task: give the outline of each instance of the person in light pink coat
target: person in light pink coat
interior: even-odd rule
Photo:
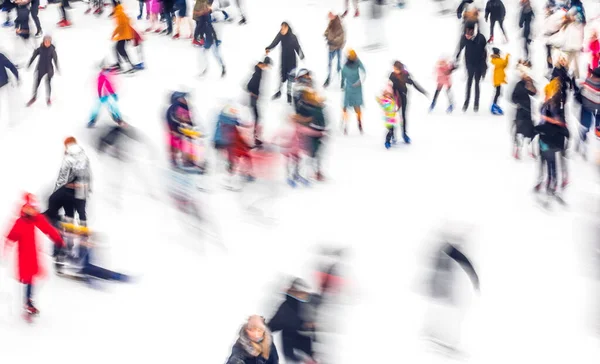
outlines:
[[[435,72],[436,74],[437,84],[436,91],[432,103],[430,107],[430,112],[434,110],[439,94],[443,88],[446,88],[449,102],[449,105],[446,112],[451,113],[453,110],[453,103],[451,91],[452,84],[451,75],[454,70],[458,67],[450,60],[443,57],[438,60],[436,64]]]
[[[286,159],[286,169],[287,181],[290,186],[295,187],[299,181],[305,185],[308,181],[300,173],[300,165],[303,154],[306,154],[310,147],[307,143],[307,137],[317,137],[322,136],[322,132],[312,129],[298,121],[295,115],[289,117],[290,122],[275,135],[273,144],[278,145],[281,149],[282,153]]]

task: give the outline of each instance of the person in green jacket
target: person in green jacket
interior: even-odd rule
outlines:
[[[361,79],[361,69],[363,77],[366,73],[365,68],[354,50],[348,50],[347,61],[342,70],[342,78],[341,85],[344,91],[343,120],[344,134],[347,134],[347,119],[348,121],[347,107],[353,107],[357,115],[359,129],[362,135],[363,130],[362,125],[362,118],[361,107],[363,103],[362,87],[363,79]]]

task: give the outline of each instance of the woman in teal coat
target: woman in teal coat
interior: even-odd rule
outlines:
[[[347,61],[342,70],[342,83],[341,85],[344,91],[343,119],[344,127],[344,134],[347,134],[347,121],[348,117],[347,110],[348,107],[353,107],[357,115],[359,129],[362,135],[361,105],[363,105],[362,84],[366,72],[362,63],[358,58],[354,50],[348,50]],[[362,71],[363,79],[361,79],[361,69]]]

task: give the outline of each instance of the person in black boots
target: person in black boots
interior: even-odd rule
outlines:
[[[411,77],[410,73],[406,70],[404,65],[400,61],[396,61],[393,68],[393,72],[390,74],[389,79],[392,83],[394,96],[397,105],[402,105],[402,124],[403,138],[406,144],[410,144],[411,140],[407,134],[407,123],[406,112],[408,104],[407,97],[408,90],[407,85],[411,85],[421,93],[427,97],[426,91],[415,82]]]
[[[167,28],[160,33],[169,36],[171,36],[173,32],[173,21],[172,21],[174,6],[174,0],[162,0],[162,8],[163,16],[165,19],[167,26]]]
[[[38,14],[39,12],[39,7],[40,3],[39,0],[32,0],[30,6],[30,14],[36,26],[36,30],[35,37],[38,38],[42,36],[42,29]]]
[[[255,145],[261,145],[260,134],[259,119],[258,102],[260,95],[260,91],[262,76],[263,71],[267,69],[271,64],[271,59],[268,57],[264,57],[266,58],[255,66],[255,71],[247,85],[247,90],[250,95],[250,105],[253,111],[254,116],[255,120],[254,133]]]
[[[52,43],[52,38],[49,36],[45,36],[41,45],[34,52],[28,64],[28,69],[30,68],[35,59],[39,56],[39,60],[36,69],[36,71],[33,96],[27,104],[27,107],[31,106],[37,99],[37,92],[42,79],[46,76],[47,90],[47,105],[51,106],[51,81],[54,74],[54,66],[60,74],[60,70],[58,65],[57,54],[54,46]]]
[[[525,53],[525,59],[530,62],[530,55],[529,46],[532,42],[531,35],[531,24],[535,16],[529,0],[521,0],[521,11],[520,16],[519,25],[523,30],[524,49]]]
[[[479,107],[480,93],[480,80],[484,77],[487,70],[487,59],[486,40],[484,36],[478,32],[475,35],[475,24],[468,24],[465,30],[465,34],[461,39],[458,52],[456,56],[457,63],[464,48],[465,50],[465,61],[468,77],[467,81],[466,98],[465,102],[463,106],[463,111],[467,111],[470,101],[472,81],[475,81],[475,96],[474,111],[478,111]]]
[[[297,67],[297,54],[302,61],[304,58],[304,54],[295,35],[287,22],[282,22],[280,31],[270,45],[266,49],[267,54],[281,42],[281,83],[278,92],[273,97],[273,99],[278,99],[281,95],[281,88],[286,81],[287,83],[287,100],[291,105],[292,99],[292,82],[289,77],[290,72]]]
[[[503,24],[506,14],[506,10],[502,0],[488,0],[486,7],[485,14],[485,19],[487,23],[491,16],[490,37],[488,42],[492,43],[494,40],[494,30],[496,22],[498,22],[505,38],[505,42],[509,42],[505,32]]]

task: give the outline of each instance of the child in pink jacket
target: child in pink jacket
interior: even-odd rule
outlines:
[[[97,86],[98,100],[92,112],[92,115],[88,124],[88,127],[93,127],[95,124],[102,105],[106,104],[115,122],[120,123],[121,121],[121,116],[117,105],[118,97],[113,86],[113,78],[115,71],[107,67],[103,67],[100,72],[97,79]]]
[[[322,136],[322,132],[313,129],[301,123],[294,116],[290,116],[290,123],[279,131],[274,138],[275,144],[281,147],[282,153],[286,159],[286,165],[287,183],[292,187],[296,187],[297,183],[308,184],[308,180],[300,175],[300,164],[303,153],[307,151],[307,137],[317,137]]]
[[[449,105],[446,112],[451,113],[453,110],[453,103],[451,91],[452,84],[451,77],[452,73],[457,67],[453,62],[446,58],[441,57],[436,64],[435,73],[436,73],[437,83],[436,91],[430,108],[430,113],[435,108],[436,102],[440,92],[444,88],[446,88],[449,102]]]

